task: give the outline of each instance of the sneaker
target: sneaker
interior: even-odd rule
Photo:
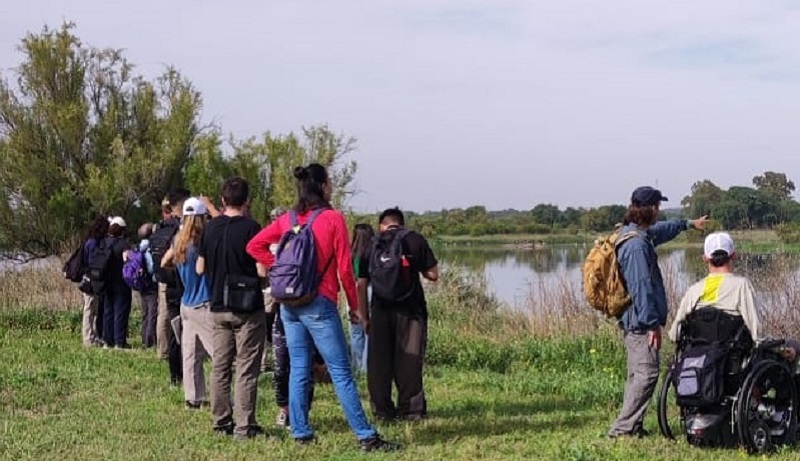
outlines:
[[[186,401],[185,402],[185,407],[188,409],[196,410],[204,407],[208,407],[210,406],[210,402],[206,401],[196,401],[188,400]]]
[[[381,438],[379,434],[373,436],[363,440],[359,441],[359,445],[362,452],[370,452],[377,451],[390,452],[399,450],[401,446],[397,443],[389,442]]]
[[[308,445],[314,442],[315,438],[313,435],[305,437],[295,438],[294,439],[295,443],[298,445]]]
[[[289,429],[290,425],[289,417],[288,413],[288,409],[281,408],[276,416],[275,422],[276,426]]]
[[[132,347],[128,344],[124,344],[122,345],[118,345],[114,346],[114,349],[117,350],[130,350],[131,348]]]
[[[217,426],[213,428],[213,432],[216,434],[227,436],[232,436],[233,434],[234,429],[233,425],[228,425],[224,426]]]
[[[234,430],[234,440],[247,440],[264,434],[265,432],[261,426],[257,425],[252,425],[247,427],[246,431],[244,433],[236,432]]]

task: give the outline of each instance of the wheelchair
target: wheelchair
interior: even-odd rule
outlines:
[[[666,368],[658,398],[658,420],[660,432],[669,440],[684,436],[690,445],[712,447],[728,447],[743,446],[749,453],[763,453],[772,451],[778,446],[796,443],[798,436],[798,387],[793,369],[780,357],[778,349],[784,340],[768,340],[754,348],[749,331],[741,318],[713,308],[702,308],[692,312],[680,325],[675,355]],[[695,344],[717,344],[725,353],[721,397],[715,403],[701,406],[678,405],[677,388],[678,367],[684,354]]]

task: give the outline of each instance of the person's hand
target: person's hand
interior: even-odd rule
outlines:
[[[700,230],[704,230],[706,225],[708,222],[708,216],[700,216],[702,217],[692,220],[690,220],[689,223],[690,227],[696,229]]]
[[[797,351],[793,347],[789,346],[784,346],[780,348],[779,353],[782,358],[787,361],[792,362],[796,359],[797,355]]]
[[[662,338],[661,337],[661,328],[656,328],[656,329],[648,331],[648,345],[656,350],[660,350]]]
[[[349,311],[349,320],[351,324],[357,324],[361,323],[361,317],[358,312],[354,311]]]

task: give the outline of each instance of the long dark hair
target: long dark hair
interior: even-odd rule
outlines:
[[[90,223],[84,237],[84,241],[92,239],[99,241],[103,239],[107,236],[109,229],[109,222],[107,217],[103,216],[98,216]]]
[[[317,163],[312,163],[305,167],[299,166],[295,168],[293,173],[297,181],[297,201],[293,209],[299,213],[303,213],[307,211],[322,208],[327,208],[331,207],[330,203],[325,199],[324,185],[329,182],[329,176],[325,167]]]
[[[656,207],[652,206],[641,206],[631,204],[623,217],[623,224],[626,225],[633,223],[639,226],[649,226],[655,224],[658,219],[658,211]]]
[[[374,231],[371,225],[363,223],[355,225],[353,232],[351,243],[352,254],[357,258],[362,258],[367,250],[374,235]]]

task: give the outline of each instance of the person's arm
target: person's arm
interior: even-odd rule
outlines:
[[[161,268],[166,268],[172,266],[175,254],[174,247],[172,246],[171,245],[162,257],[161,264]]]
[[[438,262],[433,253],[433,252],[425,238],[419,234],[412,234],[419,239],[418,247],[419,255],[416,257],[420,264],[420,272],[425,279],[434,282],[438,281],[439,277],[439,273]]]
[[[695,303],[696,303],[696,296],[692,295],[692,290],[690,289],[682,298],[674,319],[672,324],[668,333],[669,339],[673,342],[677,342],[678,338],[680,324],[686,317]]]
[[[704,229],[707,222],[707,216],[692,220],[674,219],[670,220],[660,221],[651,226],[647,229],[647,233],[652,237],[654,245],[658,246],[671,240],[678,236],[682,232],[691,229]]]
[[[746,280],[742,286],[739,298],[739,306],[742,319],[749,330],[754,343],[758,344],[766,339],[761,327],[755,303],[754,290],[750,282]]]
[[[349,308],[351,312],[359,312],[359,298],[357,293],[356,282],[351,256],[351,251],[346,224],[344,217],[338,210],[333,221],[334,232],[333,239],[333,256],[336,260],[340,282],[344,290]]]
[[[221,213],[216,207],[213,202],[209,197],[205,196],[201,196],[200,199],[204,204],[206,206],[207,212],[212,219],[217,217],[221,215]]]
[[[281,235],[281,228],[279,224],[279,220],[275,220],[266,227],[262,229],[247,243],[246,248],[247,253],[259,264],[263,266],[266,274],[266,269],[270,267],[274,264],[274,256],[270,250],[270,245],[277,243],[280,239]]]
[[[358,278],[357,284],[358,296],[358,311],[361,323],[366,333],[369,333],[369,308],[368,310],[369,303],[367,291],[369,280],[366,278]]]

